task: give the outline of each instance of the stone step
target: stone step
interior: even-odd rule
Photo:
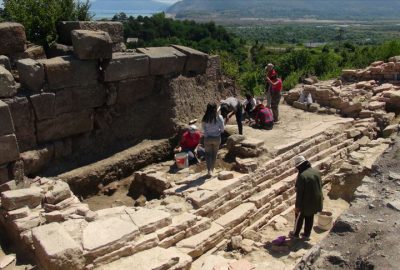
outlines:
[[[219,218],[215,220],[215,223],[219,224],[221,226],[226,230],[230,230],[243,221],[251,214],[256,211],[256,206],[252,203],[243,203],[238,206]]]

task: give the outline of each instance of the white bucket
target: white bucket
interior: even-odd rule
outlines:
[[[175,155],[175,162],[177,167],[181,169],[186,168],[188,168],[189,164],[188,158],[188,154],[186,153],[178,153],[176,154]]]
[[[317,227],[325,231],[332,229],[333,219],[332,213],[327,211],[324,211],[317,214]]]

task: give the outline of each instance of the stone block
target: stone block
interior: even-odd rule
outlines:
[[[68,184],[67,183],[60,180],[59,179],[48,191],[45,195],[45,201],[50,204],[56,204],[70,197],[71,197],[71,191]]]
[[[32,187],[30,188],[20,189],[16,190],[6,191],[1,194],[1,199],[2,207],[7,210],[13,210],[24,207],[26,206],[30,208],[34,208],[40,205],[42,198],[41,189],[36,187]]]
[[[74,52],[77,57],[82,60],[101,59],[108,59],[112,58],[112,41],[108,33],[103,31],[79,30],[73,30],[71,33],[73,48],[74,46]]]
[[[56,140],[83,133],[91,131],[93,128],[93,110],[83,110],[85,111],[70,113],[62,114],[53,119],[42,121],[37,123],[37,136],[39,142],[45,142],[49,141]]]
[[[46,59],[47,57],[43,47],[38,45],[29,44],[29,47],[23,52],[17,53],[12,55],[12,57],[14,61],[16,60],[25,59],[27,58],[37,60],[42,59]]]
[[[79,244],[75,242],[64,228],[59,223],[52,223],[32,229],[33,244],[35,248],[36,256],[42,269],[47,270],[57,269],[66,270],[83,269],[84,265],[83,252]]]
[[[264,143],[264,141],[256,139],[250,138],[248,138],[244,140],[240,143],[243,147],[245,147],[253,149],[259,149]]]
[[[18,52],[23,52],[26,47],[26,38],[24,26],[18,23],[6,22],[0,24],[0,55],[9,55]]]
[[[4,55],[0,55],[0,65],[2,65],[9,71],[11,71],[11,67],[10,62],[8,57]]]
[[[9,108],[7,104],[0,100],[0,124],[1,122],[0,129],[0,136],[14,133],[14,127]]]
[[[16,267],[16,255],[12,254],[10,255],[5,255],[2,259],[1,257],[0,264],[0,269],[3,270],[8,270],[15,269]]]
[[[137,78],[140,77],[144,77],[149,75],[149,59],[147,55],[136,53],[114,53],[109,61],[103,65],[103,79],[105,82],[118,81]]]
[[[6,69],[3,65],[0,65],[0,98],[6,98],[14,96],[17,92],[17,87],[13,76],[10,72],[10,71]]]
[[[233,178],[234,176],[233,172],[229,171],[223,171],[218,174],[218,179],[221,180],[228,180]]]
[[[12,135],[5,135],[0,137],[0,165],[8,163],[19,159],[19,150],[16,138],[14,134],[10,134]]]
[[[7,212],[7,219],[12,220],[14,220],[28,217],[30,215],[31,211],[29,208],[29,207],[26,206],[21,208]]]
[[[43,65],[42,65],[38,62],[32,59],[23,59],[18,61],[17,63],[17,67],[19,75],[20,83],[29,90],[33,92],[39,92],[42,88],[44,84],[45,80],[45,74]]]
[[[294,102],[293,103],[293,107],[306,111],[308,110],[308,105],[305,103],[296,101]]]
[[[250,158],[240,159],[242,158],[236,158],[235,170],[236,170],[242,173],[249,173],[255,171],[258,167],[258,163],[256,159]]]
[[[36,133],[35,122],[35,117],[32,106],[27,97],[15,97],[14,99],[6,100],[5,101],[9,106],[14,125],[16,135],[18,140],[18,144],[21,152],[32,149],[36,146],[36,138],[35,131]]]
[[[172,219],[171,215],[167,212],[155,209],[148,209],[142,208],[141,210],[135,211],[131,209],[127,210],[128,215],[129,214],[130,218],[139,229],[142,233],[147,234],[154,232],[157,230],[167,226],[172,223]]]
[[[244,220],[257,209],[254,203],[243,203],[222,216],[216,220],[214,222],[222,226],[225,230],[229,230],[233,228]]]
[[[10,180],[9,175],[8,166],[6,165],[1,165],[0,168],[0,184],[2,184],[8,182]]]
[[[341,109],[341,113],[347,116],[353,117],[357,117],[361,111],[362,109],[362,104],[360,103],[349,103],[349,104]]]
[[[55,95],[55,114],[58,115],[65,113],[76,112],[103,106],[106,102],[107,95],[105,86],[102,84],[97,83],[97,84],[90,85],[83,87],[75,87],[67,88],[57,91]]]
[[[145,54],[149,57],[150,61],[150,74],[153,75],[181,74],[183,73],[186,60],[187,56],[179,51],[172,47],[151,47],[149,48],[142,48],[138,49],[139,52]]]
[[[53,90],[69,87],[78,86],[82,86],[91,85],[96,83],[98,79],[98,65],[97,61],[93,60],[82,61],[71,56],[64,56],[38,61],[45,66],[45,71],[48,84],[48,87]]]
[[[155,82],[154,77],[147,77],[145,78],[121,81],[119,84],[119,87],[117,97],[117,104],[124,105],[131,105],[135,102],[150,96],[154,93],[153,92]]]
[[[21,153],[21,158],[24,164],[24,170],[26,175],[29,175],[36,174],[45,168],[54,158],[54,146],[52,145],[47,145],[40,148],[41,149],[32,150]]]
[[[32,104],[33,109],[35,113],[37,121],[40,121],[53,118],[55,117],[55,93],[49,93],[45,92],[45,93],[38,94],[30,96],[30,100]]]
[[[203,74],[206,72],[208,61],[208,55],[204,53],[188,47],[177,45],[173,45],[173,47],[183,53],[187,56],[187,59],[185,64],[184,71],[187,75],[192,73],[197,74]]]
[[[16,190],[17,189],[16,182],[17,181],[14,180],[10,181],[0,184],[0,193],[6,191],[12,190]]]
[[[398,124],[394,124],[396,125],[390,125],[385,128],[382,133],[383,137],[386,138],[390,137],[391,135],[395,133],[399,133],[400,131],[400,125]]]

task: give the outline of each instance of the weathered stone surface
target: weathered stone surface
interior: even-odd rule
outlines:
[[[74,52],[77,57],[82,60],[101,59],[110,59],[112,56],[112,41],[108,33],[103,31],[77,30],[73,30],[71,33],[72,39],[72,43],[74,48]]]
[[[14,210],[26,206],[30,208],[34,208],[40,204],[42,199],[41,189],[36,187],[30,187],[32,188],[21,189],[2,192],[1,197],[2,207],[7,210]]]
[[[228,180],[233,178],[234,176],[233,172],[229,171],[223,171],[218,174],[218,179],[221,180]]]
[[[137,226],[131,222],[122,220],[122,219],[116,217],[112,217],[107,219],[95,221],[88,224],[88,226],[84,229],[83,234],[82,243],[84,249],[90,252],[94,252],[102,248],[109,246],[118,242],[124,243],[129,241],[139,234],[139,231]],[[107,250],[104,252],[107,253]]]
[[[308,110],[308,106],[307,103],[299,102],[298,101],[294,101],[293,103],[293,107],[306,111]]]
[[[97,61],[93,60],[82,61],[75,58],[71,56],[64,56],[38,61],[45,66],[46,77],[48,82],[49,89],[58,89],[67,87],[78,86],[82,86],[91,85],[96,83],[98,78],[98,65]]]
[[[57,181],[45,195],[45,201],[50,204],[56,204],[70,197],[71,197],[71,191],[68,184],[67,183],[60,180],[58,181]]]
[[[10,62],[8,57],[4,55],[0,55],[0,65],[2,65],[9,71],[11,71],[11,67]]]
[[[388,201],[387,206],[392,209],[400,212],[400,200],[396,200],[394,201],[389,202]]]
[[[55,116],[55,93],[49,93],[45,92],[45,93],[38,94],[30,96],[30,100],[32,104],[36,117],[38,121],[54,118]]]
[[[37,60],[42,59],[46,59],[47,57],[43,47],[38,45],[30,44],[29,44],[27,49],[23,52],[16,53],[11,56],[15,62],[15,60],[27,59],[26,58]]]
[[[171,225],[168,226],[161,229],[156,232],[159,239],[162,240],[169,236],[170,236],[177,233],[181,231],[185,232],[186,229],[192,226],[196,223],[196,216],[192,214],[188,213],[183,213],[183,214],[172,217],[172,221]]]
[[[0,261],[0,269],[3,270],[10,270],[15,268],[16,264],[16,255],[12,254],[10,255],[5,255]]]
[[[12,135],[5,135],[0,137],[0,165],[17,160],[18,158],[19,160],[19,150],[17,142],[15,135],[11,134]]]
[[[100,107],[106,103],[106,87],[102,84],[95,84],[82,87],[75,87],[67,88],[57,91],[55,97],[55,114],[59,115],[64,113],[77,112],[93,108]]]
[[[252,148],[253,149],[257,149],[263,145],[264,143],[264,141],[256,139],[246,139],[240,143],[244,147]]]
[[[386,138],[390,137],[393,133],[398,133],[400,130],[400,125],[398,124],[394,124],[396,125],[390,125],[385,128],[382,133],[383,137]]]
[[[256,170],[258,166],[258,163],[256,159],[250,158],[243,159],[239,158],[236,158],[235,170],[236,170],[242,173],[248,173],[252,172]]]
[[[6,100],[5,101],[9,106],[13,121],[16,135],[18,139],[18,144],[21,152],[32,149],[36,146],[35,123],[35,117],[32,106],[29,101],[26,97],[15,97],[14,99]]]
[[[53,119],[45,120],[37,123],[37,137],[39,142],[45,142],[65,138],[74,135],[87,132],[93,130],[93,110],[85,110],[85,111],[63,114],[60,115]]]
[[[183,53],[187,56],[187,59],[185,65],[184,72],[187,73],[204,74],[207,68],[208,60],[208,55],[202,52],[193,49],[188,47],[177,45],[173,45],[173,47]]]
[[[53,160],[54,156],[54,146],[52,145],[47,145],[39,149],[33,150],[32,150],[21,153],[21,159],[23,160],[25,173],[27,175],[35,174],[39,172],[43,169]]]
[[[354,104],[349,104],[341,109],[342,114],[352,117],[358,116],[362,109],[362,104],[360,103],[352,103]]]
[[[0,184],[2,184],[7,182],[11,179],[9,177],[8,164],[4,164],[6,165],[1,165],[0,168]]]
[[[36,255],[42,268],[46,270],[60,269],[61,270],[69,270],[82,269],[84,266],[83,252],[81,247],[76,243],[62,226],[57,223],[52,223],[35,228],[32,230],[33,242],[35,249]]]
[[[154,232],[158,229],[160,229],[171,224],[172,220],[171,215],[167,212],[159,210],[153,209],[147,209],[143,208],[137,211],[131,210],[127,210],[128,215],[129,213],[130,218],[139,229],[142,233],[146,234]]]
[[[22,25],[18,23],[5,22],[0,24],[0,55],[8,55],[17,52],[23,52],[26,47],[26,39],[25,30]]]
[[[9,108],[7,104],[0,100],[0,124],[1,122],[0,129],[0,136],[14,133],[14,127]]]
[[[154,85],[154,77],[146,77],[146,78],[121,81],[119,85],[117,100],[117,104],[126,105],[130,105],[139,100],[149,96],[153,93]]]
[[[139,52],[145,54],[149,57],[150,61],[150,74],[154,75],[180,74],[183,73],[185,63],[187,56],[174,48],[170,47],[152,47],[150,48],[142,48],[138,49]]]
[[[0,65],[0,98],[4,98],[11,97],[15,95],[17,91],[16,84],[14,80],[13,75],[2,65]]]
[[[126,80],[127,79],[132,79],[140,77],[144,77],[149,75],[149,59],[147,55],[136,53],[114,53],[109,61],[104,65],[103,70],[103,79],[105,82]]]
[[[22,59],[17,62],[17,67],[21,84],[29,90],[35,92],[39,92],[42,88],[44,84],[45,80],[45,74],[43,65],[42,65],[38,62],[32,59]]]
[[[247,138],[243,135],[235,134],[236,135],[232,135],[228,137],[227,141],[227,145],[228,149],[230,149],[234,147],[238,144],[245,140]]]
[[[220,225],[226,230],[232,229],[234,227],[242,222],[248,216],[256,210],[256,206],[252,203],[244,203],[233,209],[227,213],[216,220],[215,223],[216,223]]]

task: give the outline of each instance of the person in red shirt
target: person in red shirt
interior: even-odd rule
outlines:
[[[270,78],[267,78],[267,79],[271,86],[271,107],[273,114],[275,123],[279,121],[279,105],[281,97],[281,92],[283,87],[282,82],[282,80],[275,75]]]
[[[255,123],[255,127],[263,129],[271,130],[273,128],[274,122],[273,114],[270,108],[266,107],[262,104],[258,104],[255,110],[256,112]]]
[[[269,63],[265,68],[265,82],[266,86],[265,90],[265,94],[267,101],[267,107],[271,108],[271,85],[269,81],[270,80],[271,80],[273,76],[277,76],[278,75],[275,69],[274,70],[274,65],[271,63]]]
[[[175,153],[186,152],[188,155],[190,165],[191,164],[199,163],[197,158],[200,158],[204,156],[204,151],[203,147],[200,146],[202,135],[201,133],[196,126],[197,125],[191,125],[188,130],[184,132],[180,141],[180,147],[179,145],[176,149],[175,147]]]

